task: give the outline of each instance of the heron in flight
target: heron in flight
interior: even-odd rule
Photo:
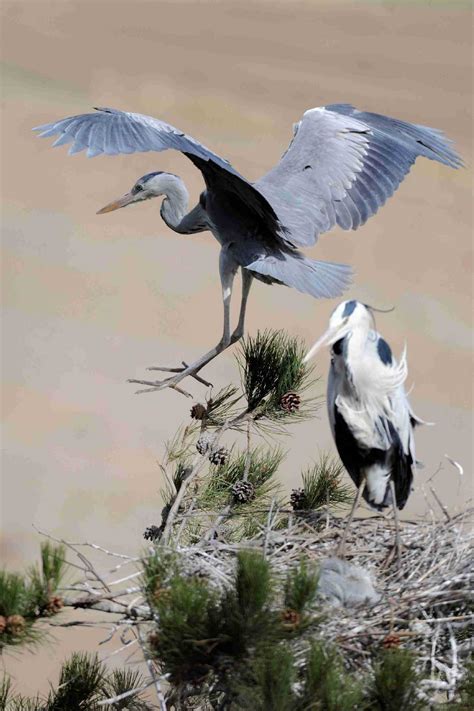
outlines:
[[[351,512],[338,548],[338,554],[343,555],[347,534],[361,495],[373,509],[381,511],[389,506],[393,507],[396,529],[396,551],[400,560],[401,548],[399,532],[398,511],[404,508],[412,488],[416,464],[414,434],[415,427],[420,424],[428,424],[415,415],[410,406],[404,385],[407,375],[406,350],[398,362],[393,356],[390,346],[375,329],[374,309],[355,300],[340,303],[331,315],[328,329],[304,357],[308,362],[322,346],[331,346],[331,360],[327,390],[327,408],[332,434],[341,460],[358,489]]]
[[[338,225],[345,230],[358,228],[381,207],[397,188],[419,155],[455,168],[461,166],[461,161],[441,132],[434,129],[359,110],[347,104],[336,104],[308,110],[294,127],[293,139],[279,163],[255,183],[249,182],[227,162],[190,136],[162,121],[148,116],[106,108],[60,120],[37,128],[45,138],[59,134],[54,146],[71,143],[70,154],[86,150],[89,157],[171,149],[181,151],[202,173],[206,188],[195,207],[188,212],[188,191],[179,176],[158,171],[143,175],[124,196],[99,210],[101,214],[163,195],[160,213],[168,227],[180,234],[191,234],[210,230],[221,246],[219,265],[224,311],[223,337],[214,348],[190,365],[174,370],[179,372],[163,381],[141,381],[155,389],[174,386],[188,375],[194,375],[213,358],[243,335],[248,294],[254,278],[269,284],[285,285],[317,298],[332,298],[342,294],[350,282],[351,268],[345,265],[307,259],[299,249],[314,245],[320,235]],[[238,324],[232,333],[230,325],[230,303],[234,278],[240,267],[242,275],[242,295]]]

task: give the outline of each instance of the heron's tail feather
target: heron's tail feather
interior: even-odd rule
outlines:
[[[352,279],[352,269],[347,265],[311,260],[298,253],[294,254],[282,254],[278,256],[263,257],[249,264],[246,268],[264,277],[271,282],[281,283],[317,298],[333,298],[341,295],[348,287]]]

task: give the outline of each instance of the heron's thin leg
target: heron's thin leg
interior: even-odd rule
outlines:
[[[216,346],[192,363],[184,367],[174,376],[161,381],[151,381],[131,379],[127,382],[149,386],[145,389],[137,392],[144,392],[164,389],[169,387],[176,389],[176,385],[186,377],[196,375],[202,368],[223,351],[230,346],[232,342],[230,332],[230,307],[233,283],[238,266],[230,256],[222,249],[220,256],[219,268],[221,280],[223,307],[224,312],[223,333],[221,340]],[[148,370],[163,370],[159,367],[153,367]],[[181,392],[191,397],[190,393]]]
[[[242,294],[240,310],[238,324],[231,337],[233,343],[239,340],[243,335],[244,331],[246,310],[247,302],[253,279],[253,275],[246,269],[242,266],[241,270],[242,280]]]
[[[345,553],[345,545],[348,531],[351,525],[352,521],[354,517],[355,511],[358,505],[364,489],[366,484],[365,476],[363,476],[353,503],[351,511],[347,522],[344,529],[343,534],[336,551],[336,556],[343,557]]]
[[[401,547],[400,526],[399,519],[397,502],[395,489],[395,485],[393,480],[391,477],[390,481],[390,485],[392,496],[392,503],[394,515],[395,527],[395,545],[396,557],[399,565],[401,561],[401,554],[402,550]]]

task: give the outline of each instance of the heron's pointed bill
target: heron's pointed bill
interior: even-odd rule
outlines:
[[[97,214],[104,214],[118,209],[126,206],[130,204],[135,201],[135,197],[130,191],[122,197],[108,204],[101,209],[97,211]]]
[[[330,346],[338,340],[346,335],[348,331],[347,324],[347,318],[345,322],[341,323],[336,326],[330,327],[313,345],[305,356],[303,360],[304,363],[308,362],[322,348],[326,346]]]

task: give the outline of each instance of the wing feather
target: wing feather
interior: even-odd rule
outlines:
[[[462,161],[440,131],[373,113],[359,111],[347,103],[308,110],[297,125],[297,129],[289,147],[278,164],[255,184],[273,206],[281,222],[288,230],[288,239],[298,246],[312,245],[320,234],[338,225],[344,229],[356,229],[377,212],[394,192],[407,174],[418,156],[422,156],[454,168],[461,167]]]

